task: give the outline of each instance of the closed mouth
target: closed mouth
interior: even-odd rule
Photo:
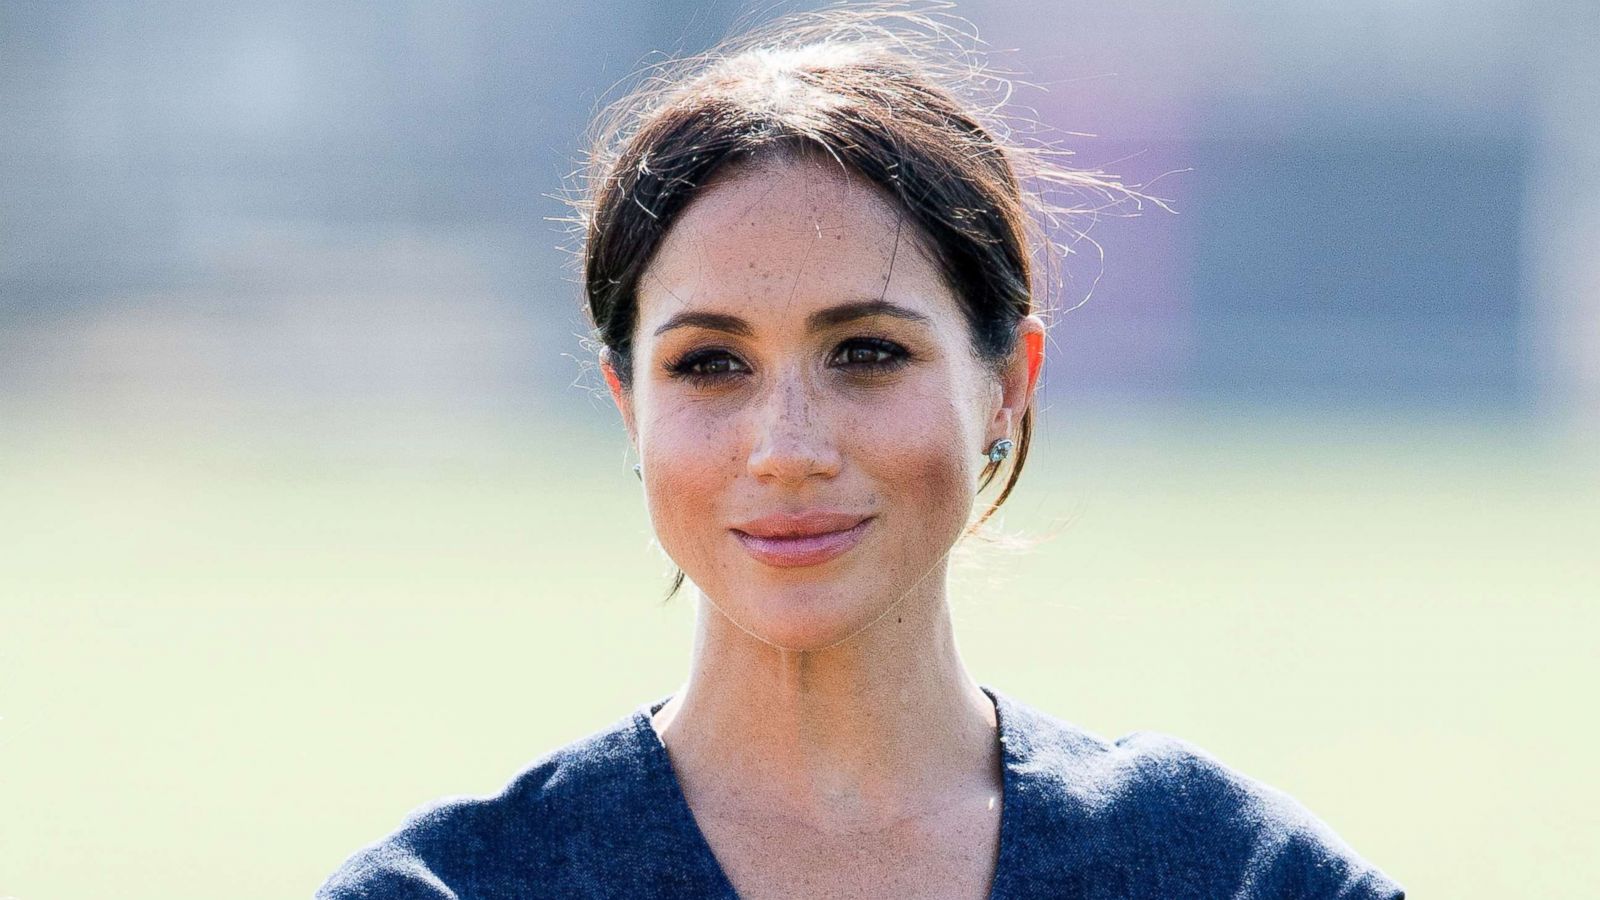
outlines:
[[[730,529],[747,551],[759,562],[779,568],[790,568],[817,565],[842,555],[858,544],[874,518],[869,516],[837,528],[825,527],[836,522],[849,522],[848,517],[836,517],[830,521],[822,521],[818,518],[800,519],[785,523],[764,522],[751,525],[758,533],[736,528]]]

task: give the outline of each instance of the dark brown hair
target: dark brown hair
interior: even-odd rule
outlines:
[[[871,12],[841,8],[787,18],[724,44],[707,55],[661,68],[603,117],[592,153],[581,211],[583,284],[597,339],[626,389],[632,378],[632,347],[638,283],[667,232],[703,186],[728,167],[776,158],[821,154],[880,188],[909,221],[961,304],[978,358],[997,367],[1014,351],[1020,320],[1037,310],[1035,296],[1049,287],[1035,272],[1067,247],[1050,240],[1049,226],[1066,226],[1076,238],[1087,236],[1071,220],[1141,196],[1100,173],[1072,170],[1049,161],[1054,151],[1013,141],[1000,111],[1010,83],[989,74],[955,19],[891,8]],[[972,528],[980,526],[1009,497],[1025,463],[1035,423],[1031,405],[1021,420],[1007,480]],[[1106,202],[1091,208],[1054,205],[1044,194],[1049,186],[1098,195]],[[986,488],[1005,464],[987,464],[979,489]]]

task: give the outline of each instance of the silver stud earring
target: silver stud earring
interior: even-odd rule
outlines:
[[[642,482],[642,464],[636,464],[632,465],[632,469],[637,478]]]
[[[1002,438],[995,441],[988,450],[986,455],[990,462],[997,464],[1001,462],[1007,458],[1014,446],[1012,441],[1006,438]]]

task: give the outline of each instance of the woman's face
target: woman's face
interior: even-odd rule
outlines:
[[[671,228],[639,285],[632,385],[625,391],[608,378],[640,456],[650,515],[660,544],[724,615],[766,642],[798,651],[829,646],[872,624],[904,596],[942,591],[946,554],[968,521],[985,450],[995,438],[1013,437],[1032,384],[1043,327],[1029,316],[1015,361],[1001,375],[975,357],[970,332],[956,299],[898,212],[872,185],[832,164],[805,159],[752,164],[728,171],[703,190]]]

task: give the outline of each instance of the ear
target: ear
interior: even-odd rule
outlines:
[[[1016,438],[1015,428],[1032,402],[1044,360],[1045,328],[1044,321],[1035,315],[1029,315],[1020,322],[1018,328],[1018,339],[1014,350],[1001,373],[1002,403],[990,425],[985,446],[1003,437]]]
[[[615,365],[615,357],[609,349],[601,349],[599,364],[613,400],[619,410],[631,443],[637,448],[637,434],[634,417],[631,392],[624,387]]]

